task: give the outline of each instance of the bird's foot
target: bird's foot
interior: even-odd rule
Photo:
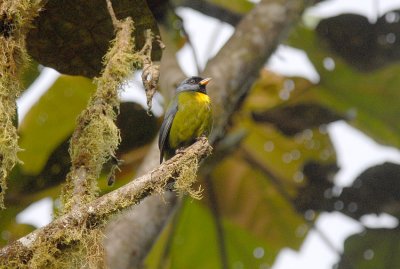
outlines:
[[[197,140],[195,141],[204,140],[202,139],[207,139],[207,136],[204,134],[203,134],[195,139]]]
[[[175,152],[177,154],[181,154],[185,151],[185,147],[180,147],[182,148],[178,148]]]

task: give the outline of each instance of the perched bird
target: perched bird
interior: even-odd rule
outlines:
[[[212,128],[212,113],[210,99],[206,91],[206,86],[212,78],[190,77],[181,82],[177,88],[174,96],[168,108],[160,130],[159,140],[160,158],[160,163],[162,163],[163,158],[168,159],[175,155],[176,150],[190,145],[196,141],[196,139],[202,136],[208,136]]]

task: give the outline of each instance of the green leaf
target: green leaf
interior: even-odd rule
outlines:
[[[95,89],[95,85],[88,79],[84,77],[61,75],[52,86],[40,99],[32,108],[25,117],[19,129],[20,137],[20,147],[24,150],[19,153],[19,157],[24,163],[22,168],[25,173],[30,174],[38,174],[42,169],[46,163],[49,156],[73,131],[76,119],[80,112],[86,107],[89,97]]]
[[[400,93],[399,89],[400,81],[400,64],[393,65],[368,74],[367,75],[359,72],[346,65],[342,60],[326,50],[321,46],[321,42],[316,37],[314,31],[304,28],[299,28],[292,36],[289,43],[294,46],[305,50],[318,71],[321,79],[319,85],[308,90],[301,98],[316,100],[322,104],[330,107],[342,114],[347,113],[347,115],[354,118],[350,123],[381,143],[387,144],[400,147],[400,121],[398,120],[399,110],[398,100],[400,100]],[[330,65],[327,69],[323,63]]]
[[[355,268],[362,269],[374,269],[378,268],[383,269],[387,269],[400,268],[400,255],[398,255],[400,248],[400,234],[398,229],[368,229],[360,234],[353,235],[346,239],[344,246],[344,254],[338,265],[337,269],[351,269]]]
[[[261,112],[253,112],[252,115],[254,120],[258,122],[263,122],[272,124],[287,136],[292,136],[299,133],[303,130],[317,128],[325,124],[342,119],[343,118],[327,108],[316,103],[303,103],[279,107]]]
[[[197,201],[186,199],[179,215],[179,222],[176,227],[169,226],[162,235],[159,241],[153,249],[146,261],[147,268],[171,268],[176,269],[185,268],[221,268],[220,251],[217,244],[215,224],[209,209],[205,207]],[[240,227],[232,223],[224,218],[223,223],[226,248],[227,252],[229,268],[234,268],[240,266],[243,268],[260,268],[261,265],[270,265],[275,253],[269,251],[268,243],[256,237]],[[174,235],[169,255],[167,260],[160,261],[161,254],[166,246],[169,232],[175,227]],[[257,258],[253,255],[255,251],[258,251]],[[157,267],[160,262],[162,267]]]
[[[302,216],[297,213],[285,194],[281,192],[286,182],[280,182],[280,186],[275,185],[275,181],[264,174],[256,168],[245,162],[244,158],[240,157],[240,153],[224,161],[217,167],[213,173],[213,177],[216,195],[221,214],[231,223],[240,228],[248,234],[262,242],[267,253],[267,262],[272,263],[275,257],[282,248],[287,247],[297,249],[300,245],[307,230]]]
[[[352,185],[343,189],[338,199],[344,203],[344,209],[342,212],[353,218],[359,218],[367,214],[379,214],[384,212],[396,216],[400,216],[400,165],[395,163],[385,162],[385,163],[370,167],[357,176]],[[348,210],[350,204],[355,204],[358,210]]]
[[[363,72],[367,72],[377,70],[382,67],[396,62],[400,59],[398,39],[396,40],[400,33],[400,22],[396,19],[389,20],[400,15],[400,10],[391,10],[378,18],[375,22],[371,23],[367,17],[356,14],[342,14],[324,19],[319,23],[316,32],[320,38],[329,44],[330,49],[339,55],[351,66]]]

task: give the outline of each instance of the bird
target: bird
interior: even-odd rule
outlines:
[[[177,87],[173,98],[167,109],[160,131],[158,144],[160,152],[160,165],[163,161],[163,159],[168,160],[176,154],[176,151],[189,146],[195,142],[201,136],[208,136],[212,129],[213,120],[211,102],[206,90],[206,86],[211,80],[211,78],[203,78],[196,76],[184,79]]]

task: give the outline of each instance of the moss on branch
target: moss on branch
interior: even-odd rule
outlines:
[[[16,129],[17,116],[16,113],[16,100],[22,90],[22,86],[20,82],[23,71],[29,60],[25,44],[25,37],[33,19],[37,16],[41,7],[41,1],[37,0],[36,1],[22,0],[18,1],[10,0],[5,0],[0,2],[0,46],[1,50],[0,57],[0,154],[0,209],[4,208],[4,193],[7,188],[6,179],[11,170],[18,161],[17,153],[20,150],[18,146],[18,137]]]
[[[97,86],[97,90],[90,100],[88,106],[81,114],[78,119],[77,126],[71,140],[70,147],[70,152],[72,164],[71,170],[67,177],[67,183],[62,194],[63,210],[64,213],[70,211],[73,206],[80,206],[94,199],[97,195],[97,186],[96,181],[101,171],[103,164],[116,154],[115,152],[120,141],[120,136],[119,131],[115,124],[116,115],[119,111],[118,90],[124,82],[141,64],[141,56],[135,50],[135,45],[133,36],[134,26],[131,18],[127,18],[118,22],[115,39],[112,42],[111,48],[104,57],[104,63],[105,67],[100,77],[95,79]]]

